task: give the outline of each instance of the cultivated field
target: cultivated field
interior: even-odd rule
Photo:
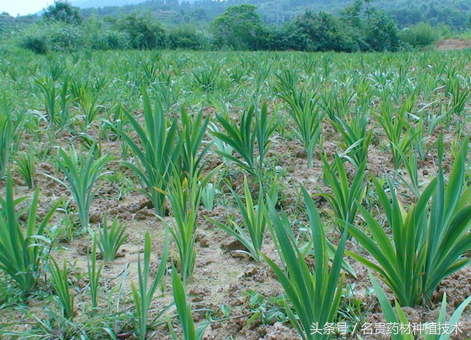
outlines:
[[[470,122],[471,50],[383,54],[338,54],[213,52],[87,52],[41,56],[3,54],[0,63],[0,339],[382,339],[465,339],[471,337],[471,313],[465,309],[471,292],[471,272],[467,266],[471,245],[471,177],[468,152]]]

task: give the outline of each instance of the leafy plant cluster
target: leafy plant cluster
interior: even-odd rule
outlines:
[[[94,52],[46,55],[8,55],[8,60],[0,62],[0,88],[5,93],[0,112],[0,276],[25,300],[49,304],[44,316],[35,315],[26,305],[18,310],[34,327],[21,333],[3,323],[0,334],[11,337],[122,338],[131,336],[142,340],[162,335],[161,332],[175,339],[202,339],[209,324],[218,320],[217,311],[205,309],[206,319],[197,323],[195,305],[190,301],[189,288],[199,269],[197,263],[201,253],[197,241],[204,215],[217,206],[224,213],[205,216],[212,227],[238,240],[243,248],[237,250],[258,268],[271,269],[284,294],[268,300],[252,289],[248,292],[248,313],[241,315],[251,325],[254,321],[290,323],[303,339],[328,339],[335,335],[310,331],[313,323],[321,327],[346,318],[365,319],[362,303],[346,296],[345,283],[357,279],[350,261],[357,261],[371,270],[371,282],[388,321],[408,323],[401,307],[432,304],[444,279],[470,262],[471,230],[469,139],[467,114],[471,80],[467,74],[467,50],[447,54],[426,51],[411,54],[355,54],[346,60],[342,54],[156,52],[155,51]],[[90,217],[98,198],[119,208],[130,193],[146,199],[156,218],[140,236],[127,237],[127,232],[135,227],[122,221],[116,209]],[[103,275],[120,254],[121,246],[134,242],[140,246],[136,268],[124,264],[122,273],[112,283]],[[71,259],[70,251],[60,249],[76,238],[86,243],[86,268],[80,272]],[[397,300],[395,313],[376,280],[382,280]],[[300,184],[286,176],[299,168],[311,179]],[[470,300],[465,300],[449,320],[456,321]],[[293,145],[302,152],[295,156],[284,146]],[[445,321],[446,297],[438,321]],[[171,287],[170,299],[159,295]],[[232,318],[224,307],[224,317]]]

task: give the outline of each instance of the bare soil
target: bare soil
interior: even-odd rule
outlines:
[[[471,47],[471,40],[453,39],[446,39],[440,41],[436,43],[436,48],[439,50],[462,50]]]

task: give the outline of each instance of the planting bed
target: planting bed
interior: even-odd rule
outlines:
[[[142,141],[130,119],[145,128],[147,115],[157,117],[160,105],[168,123],[162,131],[170,131],[173,118],[180,137],[184,134],[183,109],[194,123],[199,117],[210,121],[196,154],[204,154],[193,186],[181,191],[199,191],[198,183],[207,174],[214,191],[214,202],[209,197],[197,204],[194,234],[195,264],[186,281],[185,299],[190,305],[196,326],[209,322],[202,339],[303,339],[289,319],[291,302],[273,269],[262,255],[257,262],[241,242],[216,225],[215,221],[230,227],[233,221],[248,235],[243,214],[234,195],[245,205],[248,189],[257,207],[261,185],[266,195],[275,187],[278,194],[262,200],[267,206],[261,253],[283,268],[273,224],[274,214],[286,213],[291,232],[311,271],[319,269],[312,247],[310,219],[301,187],[305,188],[319,213],[327,240],[338,247],[345,224],[331,203],[340,199],[325,176],[326,170],[336,175],[334,155],[338,155],[350,187],[360,170],[363,174],[355,200],[380,224],[389,238],[394,236],[374,181],[388,196],[394,191],[403,208],[403,216],[417,204],[418,198],[441,171],[447,184],[469,132],[470,52],[466,50],[386,54],[317,54],[297,53],[89,52],[43,56],[4,54],[0,62],[0,124],[8,119],[15,128],[9,141],[0,128],[0,166],[0,197],[6,197],[10,173],[14,197],[29,197],[18,204],[20,225],[26,224],[35,190],[39,188],[38,222],[60,201],[42,236],[34,239],[40,256],[34,288],[25,293],[9,275],[0,270],[0,339],[136,339],[141,338],[172,339],[171,324],[178,338],[193,339],[183,331],[174,302],[173,270],[182,277],[181,255],[174,235],[169,234],[169,254],[164,273],[149,306],[146,335],[139,331],[140,325],[132,285],[138,286],[146,231],[151,239],[150,281],[158,272],[168,228],[175,228],[176,204],[168,198],[177,184],[146,187],[133,167],[144,168],[141,159],[130,143],[142,150]],[[373,272],[394,307],[396,297],[379,274],[345,253],[344,258],[353,269],[345,274],[338,311],[332,323],[346,326],[346,332],[333,331],[331,339],[390,339],[380,327],[387,321],[368,274]],[[447,320],[471,293],[471,271],[466,265],[441,279],[432,294],[402,309],[412,326],[437,322],[445,293],[447,304]],[[110,155],[94,184],[87,226],[81,225],[79,204],[66,186],[70,183],[60,163],[60,149],[71,155],[73,146],[79,156],[95,150],[94,158]],[[262,164],[258,140],[254,134],[254,167],[235,149],[228,158],[216,143],[221,141],[214,126],[227,135],[223,119],[238,128],[253,104],[252,132],[263,115],[265,102],[267,119],[273,119],[273,131],[267,134]],[[97,249],[96,266],[103,265],[98,281],[98,306],[92,309],[90,268],[94,232],[99,233],[106,214],[109,226],[116,217],[127,236],[113,261],[105,262]],[[51,277],[52,258],[60,265],[67,263],[68,290],[74,297],[73,316],[66,317]],[[295,117],[296,105],[289,102],[297,92],[313,109],[300,115],[317,115],[318,130],[305,139]],[[458,186],[463,188],[461,209],[469,205],[470,166],[463,158],[463,174]],[[348,236],[346,250],[378,263],[357,237]],[[466,308],[459,321],[459,332],[451,339],[471,339],[471,314]],[[354,208],[353,225],[374,240],[366,214]],[[33,154],[32,189],[21,168],[20,159]],[[164,193],[163,214],[157,216],[150,190]],[[358,140],[347,140],[347,126],[355,130]],[[471,250],[467,247],[454,260],[465,259]],[[179,184],[194,180],[185,172]],[[199,132],[204,121],[186,130]],[[334,266],[332,253],[329,262],[328,273]],[[425,216],[430,216],[434,209],[429,205]],[[377,334],[367,334],[368,324]],[[314,140],[312,150],[304,142]],[[182,210],[191,211],[190,202]],[[307,163],[312,152],[312,167]]]

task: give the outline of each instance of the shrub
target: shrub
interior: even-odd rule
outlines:
[[[33,52],[37,54],[45,54],[48,52],[49,48],[47,39],[43,36],[25,36],[20,43],[20,47],[24,48]]]
[[[407,43],[413,47],[423,47],[431,44],[438,39],[438,34],[429,24],[425,23],[419,23],[411,27],[405,29],[400,32],[400,36],[403,42]]]
[[[193,27],[183,26],[179,26],[174,28],[168,33],[167,40],[167,47],[171,49],[181,49],[196,50],[201,49],[202,44],[201,43],[202,38],[200,34]]]
[[[311,10],[307,10],[304,14],[297,17],[294,21],[294,26],[306,36],[306,49],[309,51],[351,51],[355,49],[355,45],[352,39],[343,28],[339,19],[330,14],[323,12],[316,13]]]
[[[70,25],[58,22],[47,26],[47,30],[46,31],[50,48],[51,50],[63,52],[68,51],[74,51],[85,46],[85,38],[80,28],[77,26]]]
[[[394,52],[400,50],[402,47],[401,41],[396,23],[382,10],[380,11],[374,11],[369,18],[364,33],[364,39],[370,50],[382,52],[383,51],[390,51]]]
[[[99,32],[93,35],[90,44],[90,48],[97,50],[121,50],[129,48],[130,44],[130,37],[128,33],[118,31],[111,30],[103,32]]]
[[[228,7],[225,12],[214,20],[211,25],[211,31],[213,32],[214,42],[217,47],[231,48],[235,50],[259,50],[262,46],[262,38],[266,36],[263,22],[260,16],[255,12],[258,7],[248,4],[243,4],[241,5]]]
[[[116,24],[116,28],[120,31],[128,34],[130,38],[130,44],[132,48],[139,49],[152,49],[162,47],[165,39],[165,30],[160,23],[152,19],[151,17],[134,14],[130,14],[119,19]]]
[[[55,1],[53,5],[49,6],[45,12],[44,12],[43,16],[46,21],[51,21],[62,22],[68,24],[77,24],[77,25],[81,23],[83,19],[80,13],[80,9],[78,7],[72,6],[69,2],[65,1]]]
[[[270,35],[267,48],[270,50],[294,50],[301,51],[305,50],[307,45],[308,37],[301,27],[300,27],[293,22],[287,22],[280,26],[274,26],[269,29]]]

